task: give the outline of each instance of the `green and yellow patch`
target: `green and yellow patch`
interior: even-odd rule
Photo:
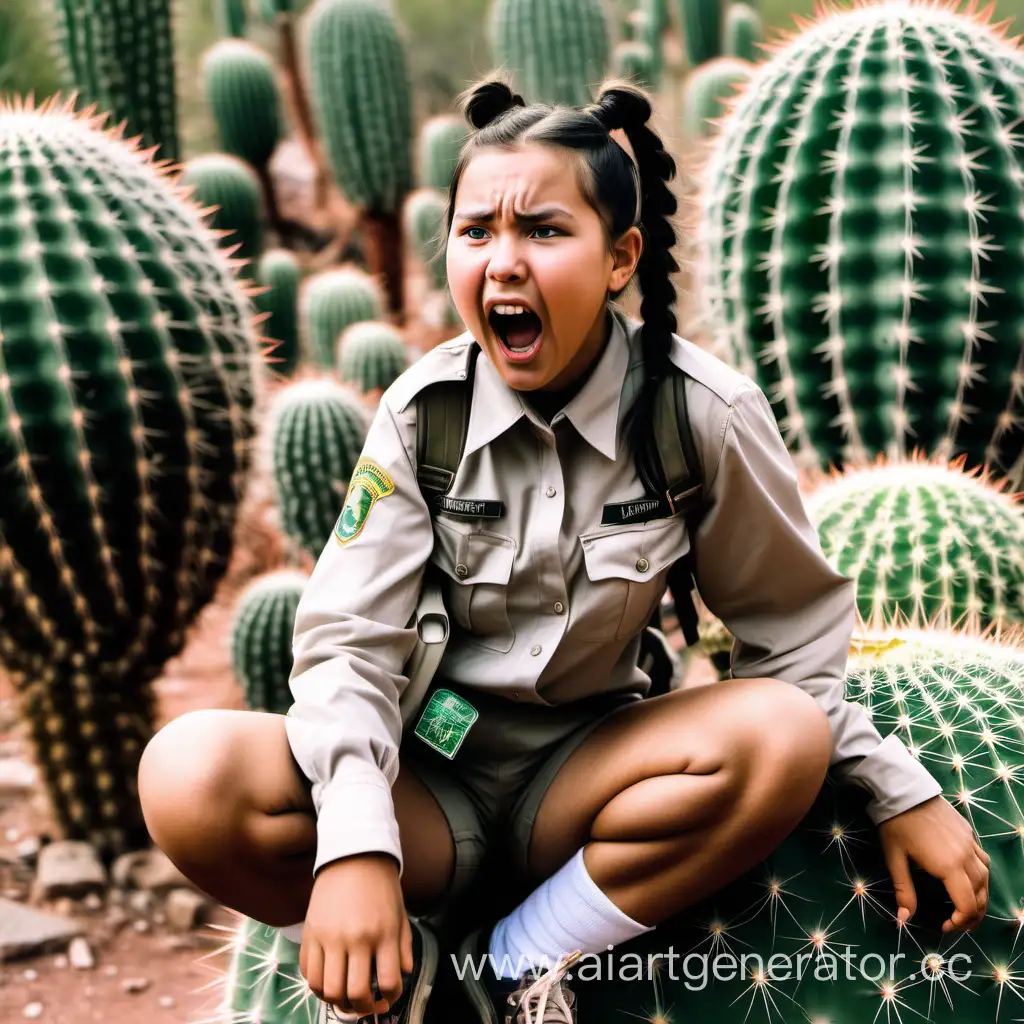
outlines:
[[[356,465],[350,481],[344,506],[335,526],[334,535],[339,544],[344,545],[357,537],[363,528],[371,510],[376,501],[394,492],[394,484],[388,473],[377,464],[367,459],[361,459]]]

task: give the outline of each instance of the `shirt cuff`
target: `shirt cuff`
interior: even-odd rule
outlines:
[[[854,784],[868,790],[873,796],[866,806],[866,812],[876,826],[886,820],[942,793],[942,786],[907,748],[898,735],[893,733],[884,738],[875,749],[848,767],[837,766],[834,770],[841,781]]]
[[[351,781],[335,778],[323,791],[317,821],[318,842],[313,872],[314,879],[322,867],[337,859],[365,853],[382,852],[392,855],[398,864],[400,878],[403,866],[398,825],[395,816],[390,788],[382,775],[380,781],[362,779]]]

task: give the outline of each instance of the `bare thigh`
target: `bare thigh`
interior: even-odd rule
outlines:
[[[303,919],[311,891],[317,842],[316,816],[308,782],[292,756],[285,729],[285,716],[263,712],[204,709],[175,718],[156,734],[143,753],[139,770],[139,792],[146,823],[153,839],[187,877],[221,903],[258,920],[280,926]],[[411,913],[425,912],[443,897],[454,870],[454,843],[445,817],[437,801],[409,767],[402,765],[392,791],[404,862],[402,886]]]

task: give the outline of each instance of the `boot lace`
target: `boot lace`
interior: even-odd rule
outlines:
[[[509,998],[509,1002],[518,1006],[514,1024],[573,1024],[572,1009],[574,994],[563,981],[564,973],[582,956],[582,951],[578,950],[565,957],[559,957],[554,966],[543,974],[534,978],[529,975],[524,976],[515,992]]]

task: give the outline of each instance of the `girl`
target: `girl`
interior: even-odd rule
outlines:
[[[457,959],[485,958],[487,969],[464,972],[466,995],[483,1022],[576,1021],[564,954],[606,952],[716,890],[762,860],[807,813],[831,764],[838,778],[865,788],[894,881],[901,925],[915,909],[907,857],[944,880],[957,908],[944,929],[975,927],[986,909],[988,861],[967,821],[941,797],[941,788],[894,734],[883,741],[862,707],[844,700],[844,671],[854,618],[853,583],[829,567],[802,505],[791,462],[766,399],[753,382],[674,334],[672,161],[648,123],[651,108],[641,91],[609,84],[586,110],[528,106],[501,81],[486,81],[470,91],[464,108],[476,132],[464,147],[449,193],[447,263],[451,292],[468,332],[419,359],[383,396],[339,519],[305,590],[295,623],[292,705],[287,716],[235,711],[198,711],[171,722],[149,743],[140,768],[140,793],[152,837],[203,890],[242,913],[301,936],[301,972],[325,1005],[322,1019],[389,1011],[391,1021],[420,1024],[438,963],[430,925],[472,877],[487,842],[503,843],[534,889],[513,912],[466,937]],[[701,597],[735,637],[732,680],[642,700],[651,680],[637,667],[638,638],[664,593],[668,568],[693,545]],[[634,464],[658,380],[682,372],[705,486],[703,519],[695,533],[647,494]],[[473,394],[465,446],[450,494],[431,510],[417,485],[415,397],[438,381],[463,381]],[[416,632],[408,626],[428,563],[442,574],[454,631],[418,725],[403,734],[398,704]],[[638,325],[610,304],[636,276],[644,296]]]

